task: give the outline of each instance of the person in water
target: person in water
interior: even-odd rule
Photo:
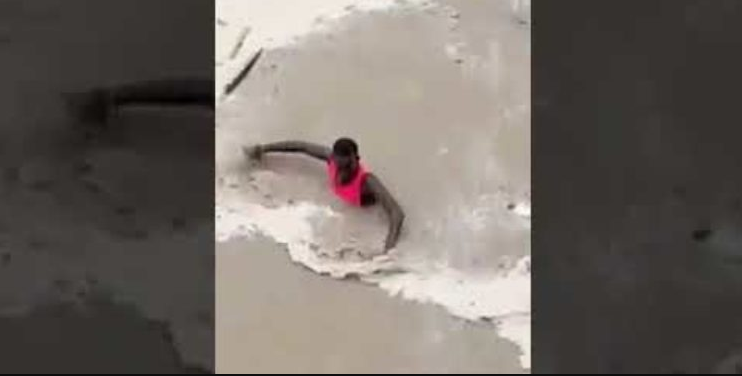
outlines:
[[[248,157],[258,160],[267,152],[300,152],[326,162],[330,185],[334,194],[350,205],[365,207],[380,203],[389,217],[389,228],[385,243],[385,250],[389,250],[397,244],[405,216],[398,203],[375,175],[367,171],[360,161],[357,143],[350,138],[341,138],[336,141],[331,149],[324,146],[298,141],[280,142],[253,146],[244,150]],[[69,107],[83,123],[93,124],[98,128],[105,128],[111,116],[116,114],[119,109],[129,106],[193,106],[205,108],[210,111],[214,111],[214,84],[212,80],[190,79],[172,79],[166,80],[141,81],[90,89],[81,93],[65,94],[65,100]]]
[[[302,153],[325,162],[327,166],[329,185],[333,193],[347,204],[360,207],[368,207],[378,203],[383,207],[389,219],[389,226],[385,244],[385,251],[394,248],[398,241],[405,215],[398,203],[376,176],[368,171],[361,162],[357,143],[349,138],[340,138],[334,142],[332,149],[325,146],[299,141],[289,141],[255,145],[243,149],[246,156],[253,160],[260,160],[264,154],[274,152]]]

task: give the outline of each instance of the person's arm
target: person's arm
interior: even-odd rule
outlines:
[[[385,242],[385,251],[395,247],[401,234],[401,230],[405,217],[403,210],[386,188],[376,176],[369,173],[366,177],[364,184],[366,189],[370,192],[372,192],[387,214],[389,221],[388,233]]]
[[[328,161],[331,154],[331,149],[325,146],[301,141],[285,141],[281,142],[278,142],[266,144],[259,144],[251,147],[243,148],[244,152],[249,158],[259,160],[265,153],[274,152],[302,153],[324,161]]]

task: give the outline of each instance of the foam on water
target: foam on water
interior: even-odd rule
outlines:
[[[426,245],[405,239],[387,256],[349,259],[332,253],[335,247],[318,224],[331,219],[345,221],[348,215],[318,201],[266,202],[239,181],[242,173],[226,172],[223,176],[230,183],[216,186],[216,240],[221,243],[231,239],[267,236],[286,246],[291,260],[315,272],[337,278],[356,276],[362,281],[376,285],[394,296],[423,303],[437,304],[456,316],[467,320],[491,322],[498,335],[515,343],[522,352],[520,360],[523,368],[530,368],[530,257],[526,256],[516,261],[511,268],[472,271],[458,269],[445,262],[410,255],[428,255]],[[273,2],[258,0],[217,0],[216,92],[221,93],[225,83],[237,74],[260,48],[277,48],[290,45],[304,35],[328,30],[332,22],[355,11],[387,10],[405,4],[416,7],[437,6],[432,2],[416,0],[401,2],[393,0],[307,0],[287,2]],[[454,226],[447,230],[458,233],[462,230],[485,233],[493,223],[524,229],[530,229],[531,206],[527,199],[515,203],[504,222],[500,224],[495,208],[506,206],[502,197],[490,194],[468,203],[452,203],[452,210],[440,226]],[[530,0],[511,0],[512,11],[517,14],[530,15]],[[450,44],[443,47],[446,54],[459,55],[461,46]],[[456,153],[445,145],[434,151],[439,156],[449,156]],[[370,238],[353,245],[372,247]],[[411,217],[406,226],[415,226]],[[447,231],[434,226],[435,231]]]
[[[309,0],[280,2],[257,0],[217,0],[216,9],[216,23],[218,38],[216,45],[216,93],[221,93],[226,82],[236,75],[260,48],[276,48],[292,44],[300,37],[311,32],[320,32],[327,29],[332,21],[343,17],[354,11],[368,11],[388,9],[400,5],[394,0]],[[409,0],[406,4],[419,6],[425,1]],[[237,44],[242,45],[237,53],[233,54]],[[247,29],[242,25],[250,25]]]
[[[250,201],[250,193],[243,190],[217,189],[216,214],[216,240],[221,243],[234,238],[248,238],[259,235],[267,236],[287,246],[291,260],[319,273],[338,278],[357,275],[363,281],[374,284],[395,296],[424,303],[438,304],[455,316],[474,321],[484,320],[493,322],[499,335],[510,340],[519,346],[522,352],[521,363],[524,368],[530,368],[530,257],[523,257],[512,269],[485,274],[464,272],[447,266],[384,255],[365,260],[349,260],[324,256],[322,250],[315,247],[323,247],[322,239],[319,239],[312,224],[323,218],[340,215],[329,207],[307,202],[270,207]]]

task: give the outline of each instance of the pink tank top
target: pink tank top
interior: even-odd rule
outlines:
[[[337,168],[331,157],[328,162],[327,169],[331,187],[333,191],[339,198],[352,205],[357,206],[361,206],[362,186],[365,180],[367,173],[363,165],[359,163],[357,172],[354,178],[349,184],[343,185],[338,184],[336,179],[337,175]]]

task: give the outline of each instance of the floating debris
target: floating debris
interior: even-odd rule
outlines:
[[[262,47],[253,57],[238,75],[226,86],[224,94],[227,95],[231,94],[240,84],[247,76],[253,67],[261,56],[263,51]]]
[[[235,59],[238,55],[244,44],[244,42],[248,34],[250,33],[251,29],[248,27],[244,27],[241,31],[238,37],[238,42],[237,42],[229,56],[230,61],[231,60]]]

